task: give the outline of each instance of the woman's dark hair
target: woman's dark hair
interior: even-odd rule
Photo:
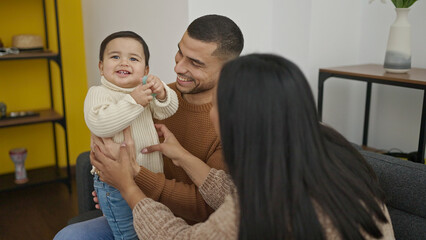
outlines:
[[[149,67],[149,61],[150,55],[148,46],[142,37],[134,32],[130,31],[120,31],[111,34],[105,38],[102,42],[100,46],[99,59],[101,61],[103,61],[103,57],[107,44],[111,41],[117,38],[130,38],[134,39],[139,42],[140,42],[143,48],[145,56],[145,65]]]
[[[214,15],[207,15],[200,17],[196,19],[188,26],[187,31],[188,35],[192,38],[202,41],[210,43],[217,43],[217,48],[212,54],[223,58],[230,59],[234,58],[240,55],[244,45],[244,40],[243,35],[239,27],[232,20],[227,17],[213,14]]]
[[[238,192],[240,211],[239,239],[325,239],[326,235],[319,220],[319,211],[324,216],[329,218],[343,239],[363,239],[360,230],[374,237],[383,236],[375,221],[388,222],[382,210],[384,198],[373,171],[363,158],[346,139],[334,130],[320,124],[309,84],[300,69],[292,62],[276,55],[264,54],[252,54],[229,61],[222,69],[217,91],[217,97],[221,136],[225,160]]]

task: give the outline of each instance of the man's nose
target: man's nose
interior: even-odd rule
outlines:
[[[185,73],[187,70],[186,66],[186,62],[185,62],[184,58],[180,58],[182,59],[176,60],[176,64],[174,69],[176,73]]]

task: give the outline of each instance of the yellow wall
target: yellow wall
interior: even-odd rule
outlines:
[[[58,0],[59,23],[61,42],[66,115],[67,122],[69,157],[71,164],[75,164],[75,160],[79,153],[89,150],[90,134],[85,125],[83,117],[83,103],[87,88],[84,47],[81,1],[77,0]],[[27,60],[0,61],[0,102],[6,102],[9,111],[49,108],[50,104],[47,68],[47,61],[43,59]],[[30,125],[6,128],[0,128],[0,174],[14,172],[14,166],[9,157],[8,153],[11,148],[24,147],[28,150],[26,165],[27,169],[36,168],[55,164],[52,128],[51,122],[42,124]],[[0,5],[0,37],[6,47],[10,47],[12,43],[12,36],[16,34],[38,34],[44,38],[44,31],[42,1],[38,0],[1,0]],[[46,0],[48,15],[49,43],[52,50],[57,50],[53,0]],[[55,110],[62,113],[61,95],[59,86],[59,71],[56,63],[52,62],[53,83]],[[63,128],[56,125],[60,165],[65,167],[65,145]]]

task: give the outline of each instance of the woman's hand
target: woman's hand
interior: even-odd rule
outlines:
[[[172,160],[176,166],[182,166],[182,161],[188,158],[191,154],[181,146],[179,142],[174,135],[164,124],[154,124],[157,130],[158,136],[164,136],[164,142],[159,144],[150,146],[145,148],[140,151],[144,154],[151,153],[157,151],[159,151]]]
[[[92,137],[92,144],[98,146],[101,152],[107,157],[113,160],[115,160],[119,159],[119,154],[120,144],[116,143],[111,139],[113,138],[102,138],[95,136],[92,134],[91,139]],[[125,144],[128,146],[128,150],[131,157],[131,162],[130,160],[133,170],[133,177],[136,177],[140,170],[140,166],[137,164],[136,159],[136,155],[134,145],[134,141],[132,137],[130,127],[128,127],[123,131]],[[91,154],[91,159],[96,156]],[[94,147],[91,148],[94,149]]]
[[[123,143],[119,150],[119,154],[117,159],[113,159],[104,154],[101,149],[106,149],[104,142],[98,140],[103,140],[95,137],[94,141],[94,148],[90,155],[91,163],[96,169],[100,171],[99,176],[101,180],[113,186],[118,189],[122,189],[130,183],[134,182],[134,170],[132,162],[135,162],[135,153],[133,140],[131,137],[131,133],[130,128],[125,128],[124,133],[125,143]]]
[[[96,209],[100,209],[99,201],[97,195],[96,191],[92,191],[93,200],[95,203],[95,207]]]
[[[101,152],[99,147],[95,145],[93,150],[91,153],[91,161],[92,165],[96,167],[99,171],[98,175],[101,181],[105,182],[119,190],[124,199],[125,199],[131,208],[133,209],[136,204],[141,200],[146,197],[136,184],[133,177],[133,168],[131,162],[135,155],[130,153],[133,152],[134,154],[134,146],[131,147],[124,142],[120,147],[119,152],[119,156],[117,160],[114,160],[108,157]],[[127,133],[124,137],[132,136]],[[129,129],[126,130],[130,131]]]
[[[94,146],[97,145],[101,150],[103,154],[110,158],[115,160],[118,159],[119,155],[119,152],[120,144],[115,143],[112,139],[113,138],[102,138],[95,136],[92,132],[91,136],[91,140],[92,146],[91,144],[91,149],[94,149]]]
[[[124,161],[120,158],[116,161],[108,157],[101,152],[98,146],[95,146],[94,150],[91,153],[91,164],[97,168],[100,180],[118,189],[120,192],[135,183],[132,174],[132,168],[130,162],[129,157],[124,157]],[[124,150],[127,156],[129,151]],[[124,144],[123,148],[128,147]]]

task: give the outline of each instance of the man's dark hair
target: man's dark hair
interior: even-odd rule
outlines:
[[[239,56],[243,48],[244,44],[244,40],[243,35],[239,27],[232,20],[227,17],[218,15],[206,15],[196,19],[188,26],[187,31],[188,35],[192,38],[202,41],[210,43],[212,42],[217,44],[217,49],[213,53],[213,55],[221,57],[230,59]]]
[[[134,32],[130,31],[120,31],[111,34],[105,38],[102,42],[100,46],[99,60],[103,62],[103,57],[107,44],[111,41],[117,38],[130,38],[134,39],[139,42],[140,42],[143,48],[145,56],[145,65],[149,67],[149,59],[150,55],[149,51],[148,46],[142,37]]]

